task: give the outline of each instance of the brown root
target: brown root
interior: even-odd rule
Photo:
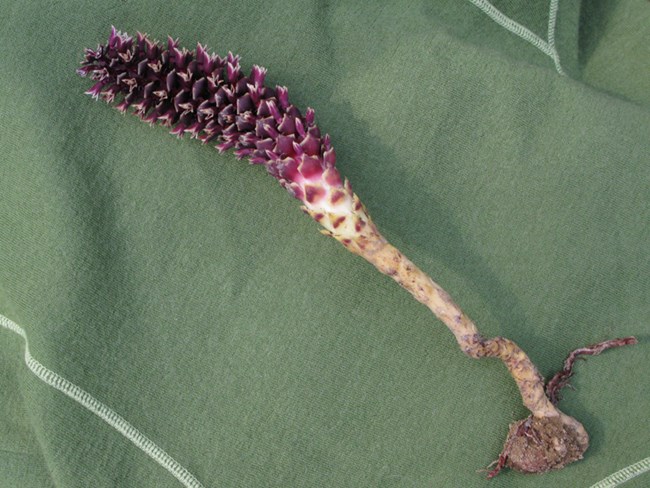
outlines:
[[[574,350],[568,356],[564,363],[562,370],[555,374],[551,380],[546,384],[546,394],[554,405],[561,399],[559,394],[560,390],[569,384],[569,380],[573,375],[573,367],[575,362],[580,356],[591,355],[597,355],[610,348],[636,344],[639,341],[634,337],[627,337],[603,341],[599,343]]]

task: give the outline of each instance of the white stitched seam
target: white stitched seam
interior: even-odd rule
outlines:
[[[549,9],[548,32],[548,44],[551,58],[553,59],[556,69],[560,75],[564,75],[565,74],[560,63],[560,58],[556,48],[555,41],[556,26],[558,10],[559,0],[551,0]]]
[[[551,0],[550,4],[548,28],[549,38],[547,42],[527,28],[513,20],[495,7],[487,0],[468,0],[481,10],[499,25],[530,43],[552,59],[559,74],[565,75],[560,64],[559,54],[555,48],[555,29],[558,7],[558,0]]]
[[[79,387],[44,366],[31,355],[25,330],[7,317],[0,315],[0,325],[5,328],[21,336],[25,342],[25,352],[24,357],[26,365],[39,379],[68,396],[103,420],[129,440],[151,458],[163,467],[187,488],[203,488],[202,484],[185,468],[161,448],[126,420],[110,408]]]
[[[633,478],[642,474],[650,470],[650,456],[638,462],[624,468],[614,473],[593,485],[589,488],[614,488],[628,481]]]

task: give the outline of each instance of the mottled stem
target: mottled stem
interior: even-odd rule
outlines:
[[[471,358],[493,357],[501,359],[514,379],[519,389],[525,406],[537,417],[555,417],[561,414],[545,394],[543,378],[525,352],[511,340],[501,337],[487,339],[481,336],[476,326],[452,299],[448,293],[393,246],[371,225],[370,231],[353,240],[341,240],[349,250],[365,258],[383,273],[391,277],[434,313],[453,333],[462,351]]]

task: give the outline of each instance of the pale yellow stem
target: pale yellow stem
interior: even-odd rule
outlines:
[[[332,235],[339,240],[351,251],[363,257],[375,266],[381,272],[391,277],[414,296],[419,301],[428,307],[453,333],[462,351],[471,358],[496,357],[503,361],[519,388],[524,404],[535,417],[557,417],[560,413],[547,397],[544,390],[544,380],[524,351],[511,340],[500,337],[488,339],[483,338],[475,325],[453,300],[448,293],[393,246],[377,231],[370,220],[369,225],[358,235],[351,239],[347,236]]]

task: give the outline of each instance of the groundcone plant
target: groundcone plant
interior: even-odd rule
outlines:
[[[588,435],[581,423],[557,409],[558,391],[568,383],[577,356],[598,354],[611,347],[637,343],[634,337],[610,340],[574,351],[567,359],[563,369],[547,384],[523,350],[510,340],[502,337],[485,338],[445,291],[382,236],[348,181],[342,179],[335,165],[335,153],[328,135],[322,135],[315,122],[314,111],[308,108],[303,115],[289,100],[286,87],[265,85],[265,69],[254,65],[249,76],[243,73],[237,56],[230,53],[224,58],[211,54],[200,44],[192,51],[180,48],[177,41],[169,38],[165,46],[139,33],[133,38],[112,28],[107,44],[86,50],[79,74],[93,79],[96,83],[85,93],[117,104],[116,108],[122,112],[130,111],[151,124],[159,123],[171,128],[171,133],[180,136],[187,134],[205,143],[213,143],[221,153],[232,148],[237,157],[265,167],[292,196],[301,201],[303,210],[324,228],[320,231],[340,242],[345,248],[372,263],[378,270],[392,278],[434,313],[453,333],[462,351],[471,358],[495,357],[502,360],[518,386],[524,405],[532,413],[525,419],[511,424],[503,450],[488,476],[493,477],[505,466],[524,472],[537,473],[560,468],[581,458],[588,446]]]

